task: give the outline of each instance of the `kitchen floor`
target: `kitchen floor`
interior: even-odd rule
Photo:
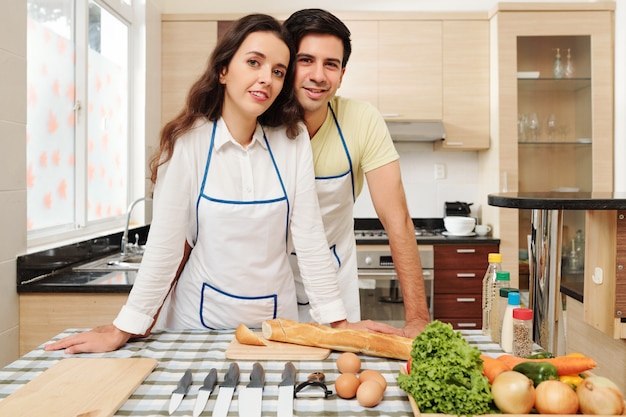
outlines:
[[[369,319],[386,323],[396,327],[402,327],[404,324],[404,304],[401,302],[387,302],[379,301],[381,297],[390,297],[390,288],[376,288],[374,289],[360,289],[361,311],[362,320]],[[397,295],[401,297],[401,293]]]

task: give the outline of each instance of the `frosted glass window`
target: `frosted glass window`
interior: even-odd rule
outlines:
[[[27,0],[27,196],[28,208],[27,213],[29,238],[35,235],[53,235],[105,223],[123,217],[128,203],[129,173],[128,165],[129,141],[129,70],[130,66],[129,22],[119,17],[106,1],[62,0]]]

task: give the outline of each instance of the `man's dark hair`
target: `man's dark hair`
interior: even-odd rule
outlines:
[[[308,34],[325,34],[335,36],[341,40],[343,44],[344,50],[342,65],[345,68],[351,53],[351,33],[344,23],[330,12],[320,9],[311,8],[298,11],[294,13],[284,22],[284,26],[290,34],[298,50],[302,38]]]

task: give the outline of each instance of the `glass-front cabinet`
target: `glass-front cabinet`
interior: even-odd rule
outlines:
[[[491,17],[492,61],[492,147],[483,155],[482,175],[488,187],[486,193],[511,191],[528,192],[555,191],[613,191],[613,15],[615,3],[501,3]],[[487,207],[483,216],[487,223],[493,223],[501,240],[504,267],[512,272],[520,285],[524,288],[524,268],[531,222],[530,211]],[[562,275],[582,279],[584,256],[585,212],[565,211],[563,219]]]

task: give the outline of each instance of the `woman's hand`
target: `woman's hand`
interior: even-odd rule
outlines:
[[[120,330],[112,324],[107,324],[79,334],[66,337],[56,342],[53,342],[44,346],[44,350],[49,351],[64,349],[64,352],[69,354],[84,353],[96,353],[107,352],[116,350],[125,344],[130,339],[131,334]]]

